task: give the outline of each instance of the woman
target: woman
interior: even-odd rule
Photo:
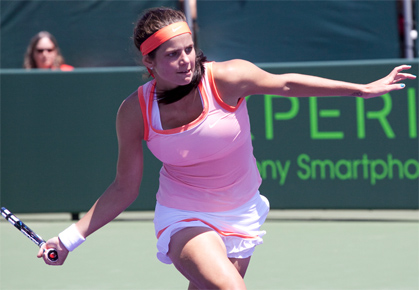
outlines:
[[[352,96],[371,98],[405,87],[398,82],[416,77],[401,71],[410,68],[405,65],[396,68],[386,77],[366,85],[356,84],[297,74],[273,75],[262,70],[251,63],[241,60],[207,63],[202,53],[196,53],[190,31],[182,13],[170,9],[158,8],[147,11],[137,24],[134,31],[135,44],[142,54],[142,61],[154,78],[125,99],[119,109],[116,122],[119,148],[116,179],[81,220],[47,242],[38,254],[48,264],[53,264],[44,257],[43,249],[56,248],[59,255],[58,266],[64,262],[68,254],[84,241],[86,237],[115,218],[137,198],[143,170],[142,139],[146,140],[151,152],[163,162],[155,212],[155,227],[159,260],[165,263],[172,263],[190,282],[189,289],[245,289],[244,276],[255,246],[261,243],[264,232],[260,230],[270,207],[267,201],[258,191],[261,180],[253,157],[248,116],[244,96],[260,94],[269,94],[300,97],[317,96]]]
[[[64,58],[61,53],[60,49],[54,36],[46,31],[41,31],[34,36],[31,40],[27,48],[24,59],[24,68],[29,69],[37,68],[40,69],[58,69],[64,71],[70,71],[74,69],[72,66],[65,64]]]

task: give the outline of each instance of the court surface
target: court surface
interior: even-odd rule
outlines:
[[[272,211],[263,229],[267,231],[263,245],[257,247],[249,267],[245,280],[248,289],[355,289],[359,290],[392,289],[419,290],[419,211]],[[117,219],[88,238],[84,244],[70,254],[65,264],[59,267],[46,266],[41,259],[36,258],[37,246],[16,230],[13,226],[3,219],[0,223],[0,289],[8,290],[17,289],[69,289],[73,290],[92,289],[187,289],[187,282],[175,269],[172,265],[164,265],[156,259],[155,239],[151,212],[125,212]],[[69,214],[14,214],[46,240],[61,231],[72,223]]]

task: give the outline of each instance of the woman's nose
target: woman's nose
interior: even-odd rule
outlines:
[[[180,56],[180,63],[183,64],[188,64],[190,61],[188,56],[186,52],[184,51],[183,51]]]

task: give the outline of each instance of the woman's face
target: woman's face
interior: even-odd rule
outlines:
[[[35,47],[34,52],[34,59],[38,68],[43,69],[49,69],[53,68],[54,62],[57,55],[57,52],[54,44],[49,38],[45,37],[40,39]]]
[[[157,82],[157,90],[169,90],[181,85],[188,85],[192,80],[195,67],[195,60],[196,56],[192,36],[189,34],[182,34],[171,39],[162,44],[157,50],[154,60],[151,60],[154,76]]]

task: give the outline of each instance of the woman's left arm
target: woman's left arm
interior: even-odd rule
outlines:
[[[221,95],[234,99],[257,94],[266,94],[279,95],[287,97],[334,96],[352,96],[366,98],[364,99],[380,96],[391,91],[403,89],[405,84],[399,83],[406,79],[414,79],[417,77],[402,71],[409,69],[410,65],[403,65],[396,67],[386,76],[373,82],[366,84],[359,84],[306,75],[292,73],[278,75],[269,73],[259,68],[255,65],[249,62],[241,60],[232,60],[220,63],[214,63],[214,77]],[[230,102],[235,103],[231,99]]]

